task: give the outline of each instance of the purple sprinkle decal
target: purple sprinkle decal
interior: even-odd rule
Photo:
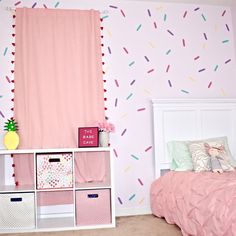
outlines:
[[[118,99],[116,97],[115,102],[115,107],[117,107]]]
[[[222,16],[224,16],[226,12],[226,10],[224,10],[222,14]]]
[[[46,10],[47,8],[47,7],[44,3],[43,5]]]
[[[198,56],[193,59],[196,60],[200,58],[199,56]]]
[[[128,54],[128,50],[124,47],[123,46],[124,51]]]
[[[111,54],[111,50],[109,46],[108,49],[109,54]]]
[[[182,89],[181,92],[188,94],[189,94],[189,92],[185,90]]]
[[[20,4],[22,2],[20,1],[16,2],[14,5],[16,6]]]
[[[149,151],[151,148],[152,150],[152,146],[149,146],[149,147],[145,149],[145,152]]]
[[[124,129],[121,135],[122,136],[126,133],[127,129]]]
[[[120,10],[122,15],[123,15],[124,18],[125,16],[125,12],[124,14],[123,10]]]
[[[108,7],[116,9],[119,7],[111,5]]]
[[[169,71],[170,65],[168,65],[166,69],[166,73],[170,72]]]
[[[186,10],[183,16],[183,18],[185,18],[187,14],[187,12]]]
[[[149,60],[147,56],[144,56],[144,58],[145,58],[148,63],[149,61]]]
[[[157,25],[155,21],[154,24],[155,30],[157,27]]]
[[[149,17],[151,17],[151,13],[149,9],[147,10],[148,12]]]
[[[182,39],[183,48],[184,47],[186,46],[185,41],[185,39]]]
[[[32,6],[33,9],[37,4],[37,2],[35,2]]]
[[[229,63],[231,60],[230,58],[229,60],[225,61],[225,64]]]
[[[204,35],[204,37],[207,41],[207,36],[205,32]]]
[[[229,27],[226,23],[226,27],[228,31],[230,31]]]
[[[4,114],[0,111],[0,115],[4,118],[5,118]]]
[[[143,183],[139,177],[138,180],[141,186],[142,185],[143,187]]]
[[[196,11],[200,9],[199,7],[198,7],[193,10]]]
[[[168,83],[171,88],[172,86],[170,79],[169,81],[168,79]]]
[[[113,149],[114,154],[117,158],[118,156],[118,155],[115,149]]]
[[[134,80],[129,84],[132,85],[135,83],[135,80]]]
[[[202,72],[206,70],[204,67],[203,69],[201,69],[197,72]]]
[[[173,36],[175,35],[169,30],[166,31]]]
[[[121,201],[120,197],[118,197],[118,200],[121,205],[123,204],[122,199]]]

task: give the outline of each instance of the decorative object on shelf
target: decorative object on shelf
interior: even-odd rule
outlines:
[[[18,126],[16,120],[15,122],[14,118],[11,118],[10,120],[9,118],[7,122],[5,122],[4,130],[8,131],[7,132],[4,136],[4,144],[7,149],[12,150],[16,149],[18,147],[19,143],[19,136],[16,131],[18,130]]]
[[[78,145],[80,147],[98,147],[98,127],[80,127],[78,131],[79,132],[78,135],[79,136],[78,139],[79,140]]]
[[[115,130],[115,126],[113,124],[106,121],[102,121],[104,122],[99,122],[97,123],[99,128],[99,146],[101,147],[105,147],[109,146],[109,134],[110,132],[114,132]]]

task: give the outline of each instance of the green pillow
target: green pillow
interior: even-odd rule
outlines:
[[[184,171],[193,170],[193,164],[191,154],[188,148],[188,142],[186,141],[171,141],[167,143],[167,148],[170,160],[172,160],[171,165],[171,170],[180,171]]]

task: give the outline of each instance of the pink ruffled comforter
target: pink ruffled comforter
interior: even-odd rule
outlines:
[[[183,236],[231,236],[236,235],[236,171],[220,174],[208,172],[202,172],[198,173],[192,172],[177,172],[171,171],[153,182],[151,188],[151,206],[153,214],[159,217],[164,217],[168,223],[177,225],[181,228]]]

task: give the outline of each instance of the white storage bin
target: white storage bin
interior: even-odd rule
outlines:
[[[65,188],[69,188],[73,187],[72,154],[73,153],[51,153],[49,154],[37,154],[37,189],[46,189]]]
[[[34,193],[14,193],[10,194],[6,193],[1,193],[0,196],[0,228],[4,229],[23,228],[35,228],[35,218],[34,197]]]

